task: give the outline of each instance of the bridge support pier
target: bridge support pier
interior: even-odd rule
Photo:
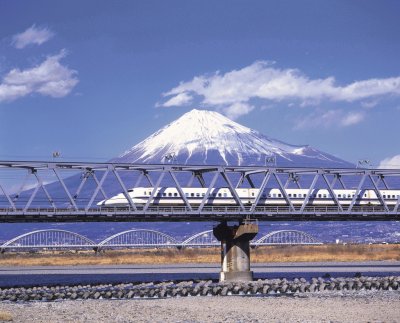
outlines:
[[[214,236],[221,242],[221,264],[220,281],[249,281],[253,280],[253,273],[250,269],[250,241],[255,237],[258,232],[258,224],[246,222],[243,222],[236,226],[228,226],[226,220],[215,227],[213,229]]]

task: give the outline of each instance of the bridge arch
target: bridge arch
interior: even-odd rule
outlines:
[[[297,244],[306,245],[318,245],[322,244],[322,243],[309,234],[305,232],[297,230],[277,230],[279,231],[274,231],[267,234],[257,240],[253,244],[254,246],[271,245],[293,245]]]
[[[196,234],[190,237],[184,241],[182,243],[182,247],[197,246],[195,247],[202,246],[219,246],[220,242],[216,239],[213,233],[213,230],[208,230]]]
[[[129,247],[140,247],[144,248],[159,247],[179,247],[179,244],[176,239],[164,233],[155,230],[141,229],[132,229],[115,234],[107,238],[98,244],[99,249],[104,249],[108,247],[118,248]]]
[[[46,229],[44,230],[37,230],[20,235],[6,242],[0,246],[0,250],[4,251],[8,249],[22,249],[26,248],[33,249],[43,249],[50,248],[48,249],[67,248],[95,248],[96,244],[91,240],[84,236],[67,230],[51,229]]]

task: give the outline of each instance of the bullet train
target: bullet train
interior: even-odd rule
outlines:
[[[178,189],[174,187],[161,187],[156,189],[151,205],[168,206],[174,206],[185,205],[183,200],[179,193]],[[235,205],[237,204],[229,189],[225,187],[211,189],[210,193],[205,203],[206,206],[216,206]],[[258,205],[286,205],[287,203],[280,189],[274,188],[270,188],[263,191],[259,200]],[[308,205],[334,205],[335,203],[327,189],[314,189],[310,195]],[[127,191],[135,205],[142,205],[146,204],[151,196],[153,191],[153,187],[138,187]],[[183,193],[188,201],[192,205],[200,205],[206,194],[208,188],[182,188]],[[379,205],[381,204],[374,190],[361,190],[356,201],[355,205]],[[258,195],[260,190],[255,188],[236,188],[236,192],[243,204],[252,204]],[[130,205],[123,192],[111,198],[101,201],[96,205],[104,207],[125,207]],[[302,205],[308,193],[308,189],[285,189],[286,193],[293,205]],[[356,192],[356,189],[335,189],[334,193],[341,204],[346,205],[350,205]],[[380,190],[381,195],[387,205],[396,205],[400,197],[400,190]]]

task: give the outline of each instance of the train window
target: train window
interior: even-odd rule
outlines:
[[[196,197],[200,197],[200,193],[196,193]]]
[[[172,195],[172,193],[168,193],[168,196],[171,197]]]
[[[174,197],[177,197],[179,195],[176,193],[174,193]]]
[[[303,197],[306,198],[307,196],[307,194],[303,194]]]
[[[280,198],[283,196],[279,193],[278,196]]]
[[[255,193],[253,191],[252,194],[253,198],[255,195]]]
[[[165,198],[166,194],[167,193],[162,193],[162,197],[163,195]]]
[[[227,197],[227,193],[224,193],[224,197]]]
[[[271,194],[268,194],[268,197],[271,198]]]
[[[194,197],[194,193],[191,193],[191,197]]]
[[[218,193],[218,197],[221,197],[223,195],[220,193]]]
[[[338,198],[341,198],[341,194],[338,194]]]
[[[205,193],[202,193],[202,197],[206,196],[205,195]]]
[[[386,195],[383,195],[383,198],[386,198]]]
[[[392,198],[395,199],[395,195],[392,195]]]
[[[161,193],[157,193],[157,197],[160,197],[161,195]]]
[[[293,194],[293,197],[296,198],[297,196],[297,194]]]
[[[189,193],[185,193],[185,196],[188,197],[189,197]]]
[[[318,198],[321,198],[323,196],[320,194],[318,194]]]
[[[128,192],[133,192],[134,190],[133,189],[129,189]]]
[[[290,194],[289,192],[288,197],[292,197],[291,192]]]
[[[327,195],[325,194],[323,194],[323,198],[327,198]]]

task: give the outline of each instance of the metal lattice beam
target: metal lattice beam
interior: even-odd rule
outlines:
[[[0,161],[0,172],[17,171],[22,175],[11,186],[20,188],[11,194],[6,182],[0,178],[0,222],[71,221],[179,221],[242,220],[249,216],[259,220],[295,220],[400,220],[400,169],[364,169],[306,168],[254,166],[202,166],[167,164],[159,165],[144,165],[109,163],[88,163],[9,161]],[[159,204],[155,196],[160,190],[169,187],[176,188],[176,205],[167,205]],[[210,198],[213,187],[226,188],[230,191],[229,205],[209,204],[216,199]],[[100,198],[112,197],[120,193],[124,196],[126,203],[113,207],[101,207],[97,205]],[[130,192],[139,187],[149,188],[146,203],[138,202],[131,197]],[[205,188],[198,202],[186,197],[185,190],[189,187]],[[54,177],[64,197],[55,197],[51,184],[42,184],[46,175]],[[277,189],[281,192],[280,203],[273,204],[277,197],[267,196],[263,199],[263,191]],[[377,200],[367,205],[359,195],[366,191],[375,193]],[[257,193],[242,200],[237,191],[250,186]],[[347,200],[340,198],[335,194],[339,182],[341,189],[352,191],[345,194]],[[322,189],[327,190],[329,194],[324,191],[324,201],[314,197],[315,192]],[[25,184],[28,178],[36,178],[34,186]],[[294,180],[297,188],[288,188]],[[148,183],[140,184],[145,177]],[[110,181],[117,184],[110,187]],[[93,178],[93,182],[88,182],[89,177]],[[299,190],[297,194],[290,190]],[[182,186],[182,181],[189,184]],[[199,183],[193,183],[196,178]],[[78,176],[72,181],[73,176]],[[152,178],[157,178],[156,183]]]

